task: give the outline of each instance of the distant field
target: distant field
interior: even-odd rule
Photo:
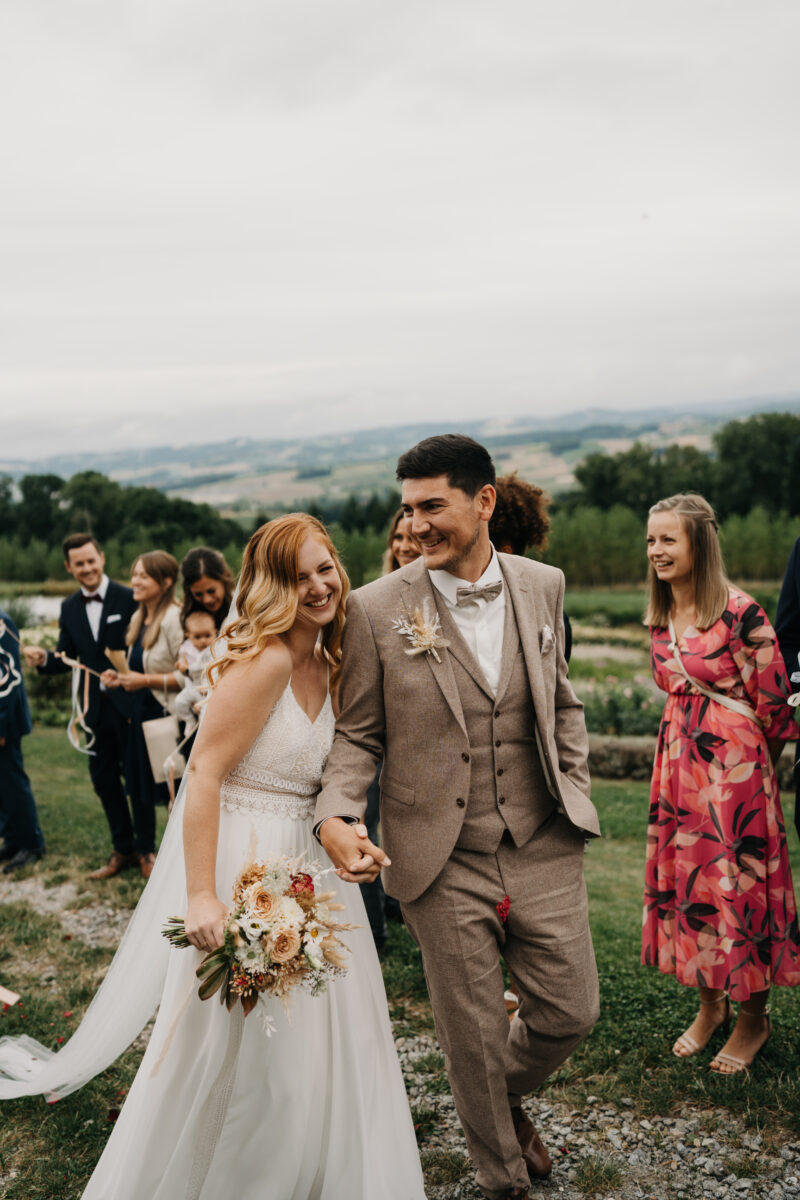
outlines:
[[[255,515],[259,510],[294,505],[302,507],[317,500],[336,501],[354,494],[362,496],[396,487],[395,468],[398,452],[432,431],[428,428],[409,428],[406,441],[394,431],[378,431],[336,439],[332,437],[288,445],[279,453],[265,442],[260,457],[257,443],[231,443],[229,459],[220,456],[220,448],[197,447],[197,459],[189,464],[177,452],[174,458],[162,457],[149,477],[146,465],[136,462],[135,481],[154,483],[170,495],[215,506],[226,516]],[[574,467],[588,455],[601,449],[611,454],[626,450],[643,434],[653,447],[665,447],[674,441],[673,429],[656,421],[646,425],[591,425],[569,431],[535,430],[497,434],[474,429],[462,429],[486,440],[500,475],[515,471],[554,495],[574,487]],[[700,422],[680,440],[705,451],[710,445],[708,422]],[[131,482],[131,469],[120,466],[110,474],[120,482]]]

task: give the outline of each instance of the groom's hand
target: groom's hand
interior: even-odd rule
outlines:
[[[336,873],[342,880],[357,883],[366,883],[374,880],[383,866],[391,865],[390,860],[381,848],[370,841],[365,826],[361,824],[351,825],[337,817],[328,817],[319,829],[319,838],[336,869]]]

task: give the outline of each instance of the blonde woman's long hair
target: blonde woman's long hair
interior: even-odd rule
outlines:
[[[131,574],[138,564],[163,589],[151,623],[145,628],[141,643],[144,649],[150,649],[157,640],[164,617],[171,606],[176,604],[175,589],[179,569],[177,561],[171,554],[160,549],[138,555],[131,566]],[[146,609],[144,604],[140,603],[130,622],[126,635],[126,645],[133,646],[137,641],[146,617]]]
[[[718,534],[718,527],[714,511],[710,504],[699,494],[681,493],[659,501],[649,509],[649,515],[666,512],[675,512],[687,533],[692,553],[692,569],[691,576],[697,613],[696,624],[698,629],[707,630],[719,619],[730,601],[730,583],[726,574]],[[651,627],[668,627],[673,601],[672,589],[669,583],[659,579],[653,567],[648,564],[649,600],[644,622]]]
[[[335,688],[341,669],[341,645],[349,580],[327,531],[322,523],[308,514],[294,513],[269,521],[253,534],[244,552],[236,600],[237,618],[223,629],[227,648],[209,667],[207,672],[212,688],[231,663],[247,661],[257,656],[273,637],[289,631],[296,621],[298,612],[298,557],[301,546],[310,535],[323,544],[330,555],[343,587],[334,619],[322,629],[322,646],[324,655],[331,668],[331,686]]]

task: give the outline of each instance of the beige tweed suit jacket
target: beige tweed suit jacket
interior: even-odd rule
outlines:
[[[381,759],[381,842],[393,864],[383,872],[388,893],[407,903],[419,897],[443,869],[458,839],[465,811],[455,800],[470,793],[469,744],[460,698],[450,658],[459,648],[438,649],[439,663],[432,654],[406,655],[410,643],[391,623],[426,606],[435,614],[434,588],[422,559],[352,593],[348,601],[340,692],[340,715],[316,807],[315,824],[331,816],[363,818],[367,791]],[[544,776],[560,810],[574,825],[590,835],[599,835],[598,816],[589,796],[588,745],[582,706],[570,685],[564,654],[563,606],[564,578],[562,571],[521,557],[499,554],[501,569],[514,608],[535,710],[538,748]]]

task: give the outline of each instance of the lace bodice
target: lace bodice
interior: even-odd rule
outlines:
[[[311,721],[295,699],[290,681],[249,750],[222,783],[221,802],[226,809],[265,812],[301,819],[311,816],[326,760],[332,744],[335,720],[329,694],[315,722]]]

